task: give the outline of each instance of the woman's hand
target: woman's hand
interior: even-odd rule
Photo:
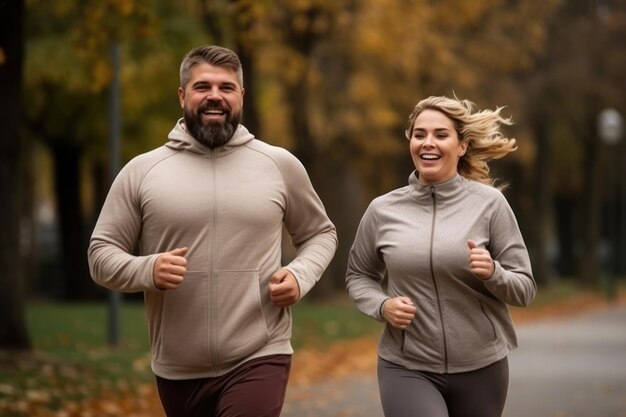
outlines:
[[[488,250],[481,248],[472,240],[468,240],[469,254],[469,266],[472,273],[478,278],[482,280],[488,280],[493,274],[495,269],[494,262]]]
[[[411,300],[407,297],[403,296],[392,298],[390,298],[385,301],[383,305],[383,318],[394,327],[404,329],[407,327],[415,316],[416,312],[416,308]]]

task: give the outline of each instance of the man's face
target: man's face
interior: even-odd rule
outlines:
[[[224,68],[202,63],[192,67],[189,81],[185,87],[178,90],[179,100],[184,112],[184,120],[190,134],[197,140],[210,148],[222,146],[230,140],[241,120],[242,115],[244,90],[239,84],[236,73]]]

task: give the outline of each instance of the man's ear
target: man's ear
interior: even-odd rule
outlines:
[[[185,93],[182,87],[179,87],[178,90],[178,95],[181,108],[184,108],[184,105]]]

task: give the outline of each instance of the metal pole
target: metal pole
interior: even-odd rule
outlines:
[[[121,90],[120,71],[120,45],[118,41],[111,44],[111,56],[112,80],[110,88],[109,105],[109,129],[110,174],[111,180],[116,177],[121,167],[120,146],[121,129],[120,94]],[[120,339],[120,313],[122,302],[122,293],[115,291],[110,291],[108,303],[108,343],[112,346],[118,346]]]
[[[610,254],[605,283],[606,295],[609,300],[614,300],[616,297],[616,279],[619,273],[620,265],[620,246],[621,224],[620,217],[621,181],[619,180],[620,172],[620,157],[619,153],[623,130],[623,118],[617,110],[611,108],[607,108],[600,112],[598,116],[598,132],[601,140],[607,146],[610,160],[607,167],[608,175],[607,181],[608,197],[606,200],[608,205],[608,213],[607,213],[609,229]]]
[[[608,238],[610,245],[608,265],[608,275],[606,285],[606,295],[608,300],[614,300],[616,297],[616,280],[618,272],[619,256],[618,250],[619,242],[619,209],[618,205],[619,195],[619,186],[618,175],[619,171],[618,162],[619,161],[617,152],[609,152],[610,157],[608,163],[608,177],[607,186],[609,191],[607,200],[608,206],[607,215],[609,223],[609,234]]]
[[[619,152],[620,170],[621,174],[619,176],[620,185],[619,189],[620,201],[620,212],[619,216],[620,220],[620,243],[618,256],[620,260],[620,276],[626,276],[626,141],[622,141],[621,146],[621,152]]]

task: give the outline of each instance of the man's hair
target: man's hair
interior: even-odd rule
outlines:
[[[241,63],[237,54],[229,49],[223,47],[212,45],[204,45],[196,48],[190,51],[184,58],[180,67],[180,86],[184,89],[189,81],[192,67],[198,64],[205,63],[213,66],[225,68],[236,73],[239,84],[243,88],[243,72]]]

